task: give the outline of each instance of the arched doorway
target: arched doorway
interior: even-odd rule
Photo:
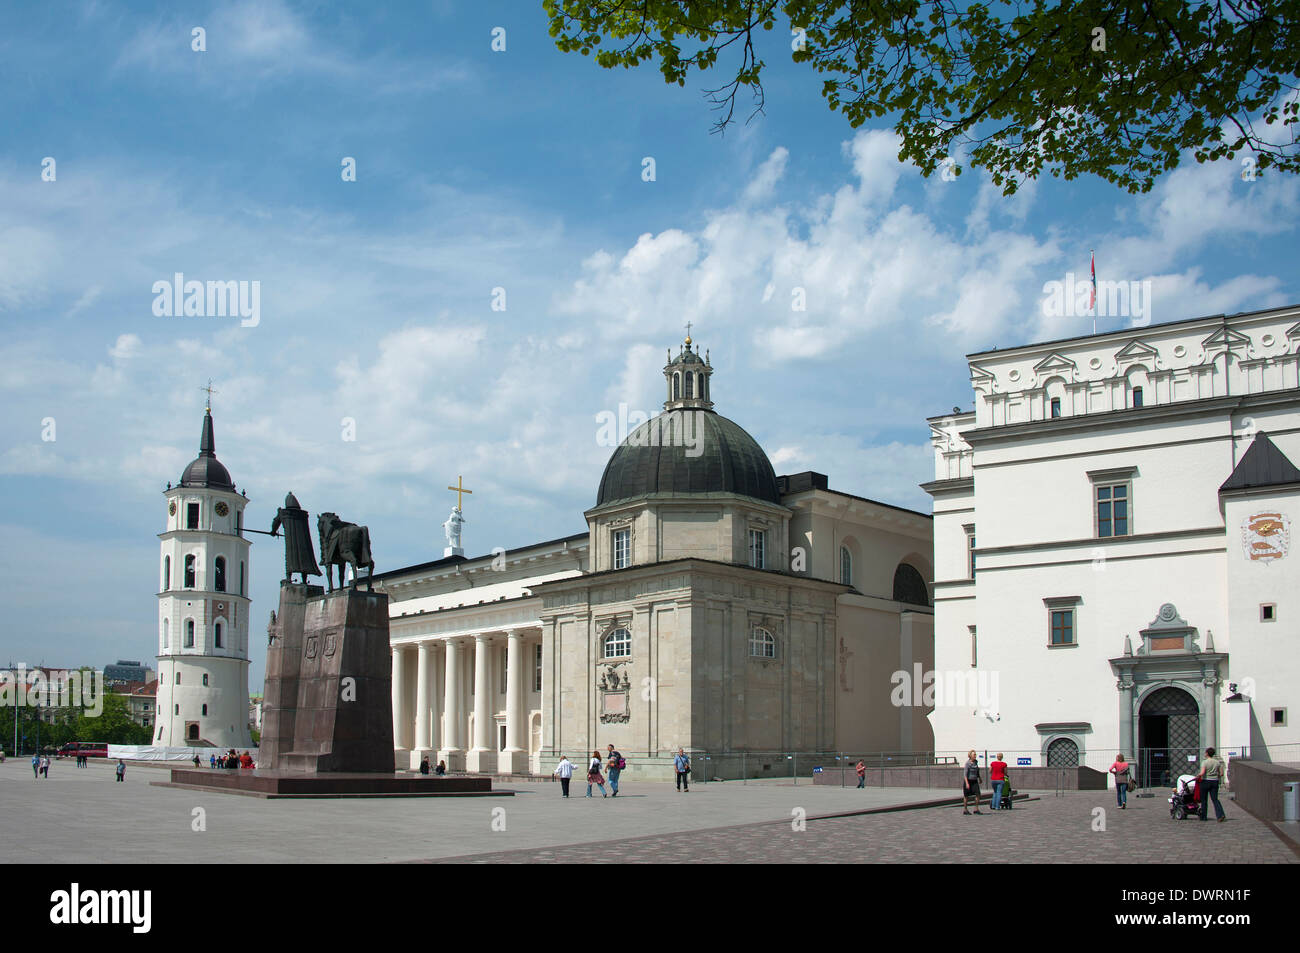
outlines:
[[[1078,746],[1073,740],[1066,738],[1059,738],[1052,741],[1047,748],[1046,761],[1048,767],[1077,767],[1079,763],[1079,753]]]
[[[1142,701],[1139,711],[1138,753],[1139,761],[1139,778],[1144,786],[1172,786],[1175,778],[1184,773],[1193,773],[1199,748],[1200,730],[1200,710],[1194,697],[1183,689],[1166,686],[1149,693]]]

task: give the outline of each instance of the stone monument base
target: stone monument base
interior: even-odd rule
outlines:
[[[176,768],[171,771],[171,782],[151,782],[156,786],[175,787],[269,798],[421,797],[513,796],[511,791],[493,791],[490,777],[445,777],[367,772],[313,773],[277,771]]]

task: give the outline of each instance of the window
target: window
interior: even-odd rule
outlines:
[[[1079,751],[1078,746],[1073,740],[1065,738],[1058,738],[1050,743],[1047,748],[1046,757],[1048,767],[1074,767],[1079,765]]]
[[[169,650],[169,619],[164,619],[162,626],[162,646],[164,651]]]
[[[189,723],[187,726],[187,736],[188,740],[199,740],[199,727],[197,723]]]
[[[215,559],[214,566],[214,587],[215,591],[222,592],[226,592],[226,562],[224,557],[219,556]]]
[[[175,715],[179,715],[179,704],[174,705],[174,713]]]
[[[672,383],[672,398],[675,400],[680,399],[680,373],[674,373]]]
[[[245,595],[245,564],[241,561],[240,565],[239,586],[239,595]]]
[[[684,387],[684,398],[689,399],[693,399],[693,387],[694,375],[690,373],[685,374]]]
[[[1140,408],[1144,406],[1143,387],[1134,387],[1132,391],[1132,408]]]
[[[750,529],[748,533],[749,547],[749,566],[756,568],[765,568],[766,540],[766,531]]]
[[[187,620],[186,623],[184,643],[184,648],[194,648],[195,625],[193,620]],[[179,673],[177,677],[179,684]]]
[[[840,547],[840,582],[844,585],[852,585],[852,557],[848,547]]]
[[[166,556],[164,559],[163,581],[162,590],[167,592],[170,588],[170,573],[171,565],[170,556]]]
[[[223,648],[223,629],[221,621],[214,624],[215,648]]]
[[[967,537],[967,560],[968,578],[974,580],[976,572],[976,542],[975,529],[973,524],[964,527]]]
[[[200,503],[188,503],[186,506],[186,528],[194,530],[199,528],[199,523]]]
[[[207,673],[202,676],[202,685],[206,687],[209,685],[209,677]]]
[[[1270,714],[1270,722],[1273,727],[1286,727],[1287,723],[1287,708],[1272,708]]]
[[[1051,418],[1061,418],[1061,400],[1058,396],[1050,399],[1050,414]]]
[[[1074,644],[1075,639],[1074,620],[1074,609],[1055,609],[1050,612],[1050,645],[1065,645]]]
[[[977,627],[973,625],[967,627],[970,635],[971,657],[971,668],[977,667]]]
[[[542,689],[542,643],[537,643],[534,647],[534,681],[533,690],[539,693]]]
[[[181,684],[181,673],[177,672],[174,677],[175,684]]]
[[[1096,525],[1098,538],[1105,538],[1129,535],[1129,484],[1095,485],[1096,503]]]
[[[751,657],[764,658],[776,658],[776,643],[773,635],[764,628],[756,626],[752,628],[749,640],[749,653]]]
[[[1276,608],[1275,604],[1261,604],[1260,609],[1260,616],[1261,622],[1271,622],[1276,621]]]
[[[185,577],[184,584],[186,588],[194,588],[196,584],[196,557],[188,554],[185,558]]]
[[[613,569],[627,568],[630,564],[630,530],[624,529],[613,532]]]
[[[930,606],[928,588],[922,575],[916,568],[906,563],[899,563],[894,574],[892,596],[894,601],[914,605]]]
[[[202,715],[206,717],[208,714],[208,707],[205,703],[202,707]]]
[[[604,649],[603,658],[610,658],[631,657],[631,645],[630,632],[625,628],[615,628],[605,636],[603,644]]]

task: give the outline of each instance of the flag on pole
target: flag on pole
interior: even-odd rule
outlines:
[[[1090,250],[1090,266],[1091,276],[1090,299],[1090,308],[1093,313],[1093,333],[1096,333],[1096,288],[1095,255],[1093,250]]]

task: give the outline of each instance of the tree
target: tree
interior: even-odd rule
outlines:
[[[734,79],[709,92],[721,113],[715,132],[732,123],[738,92],[747,87],[754,95],[755,115],[763,110],[761,31],[773,31],[779,18],[790,25],[792,61],[808,64],[824,77],[822,95],[855,128],[870,119],[890,115],[902,142],[899,159],[914,162],[927,176],[961,149],[1008,194],[1045,169],[1067,179],[1093,173],[1132,192],[1148,191],[1158,176],[1176,167],[1185,149],[1202,162],[1243,155],[1252,174],[1273,167],[1286,173],[1299,171],[1297,69],[1300,60],[1300,0],[1021,0],[849,0],[543,0],[558,49],[592,55],[600,66],[632,68],[655,58],[666,82],[684,86],[689,73],[713,68],[722,53],[735,60]]]

